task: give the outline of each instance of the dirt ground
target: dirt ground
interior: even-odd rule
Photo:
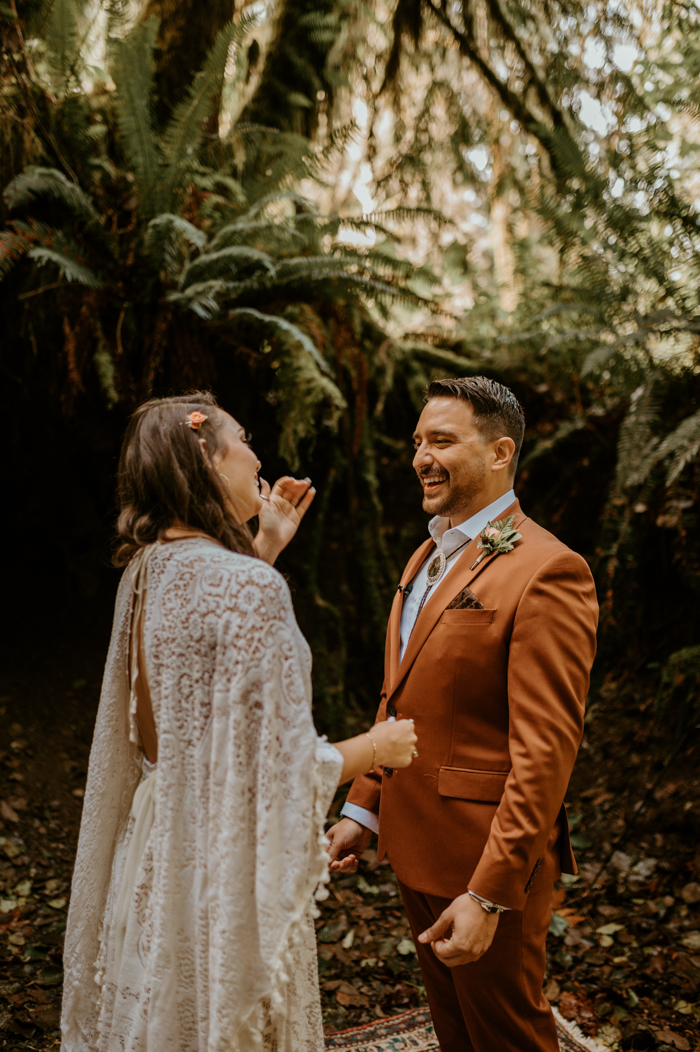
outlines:
[[[700,776],[696,735],[664,770],[661,760],[669,755],[672,730],[653,717],[652,688],[608,682],[593,711],[567,800],[581,869],[580,877],[555,891],[545,994],[563,1014],[613,1049],[700,1050]],[[78,642],[67,628],[65,638],[9,653],[0,685],[0,1049],[47,1050],[57,1048],[61,984],[61,949],[88,757],[105,651],[106,625],[98,625]],[[318,922],[319,964],[326,1029],[343,1029],[425,1003],[414,949],[392,871],[369,850],[360,875],[334,880]]]

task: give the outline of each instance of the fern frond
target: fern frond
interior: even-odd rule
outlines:
[[[302,329],[287,318],[263,313],[252,308],[240,308],[229,312],[229,317],[248,316],[266,327],[274,330],[278,346],[277,354],[280,364],[277,374],[279,385],[277,392],[278,402],[278,418],[281,428],[279,451],[294,471],[299,466],[298,446],[303,439],[313,437],[317,432],[316,415],[319,407],[324,406],[327,426],[335,427],[340,413],[348,407],[339,389],[330,377],[330,368],[314,343]]]
[[[628,487],[643,484],[656,459],[649,455],[658,439],[654,433],[658,419],[660,402],[656,389],[657,377],[653,375],[633,393],[629,408],[620,428],[617,452],[616,477],[616,488],[618,492]]]
[[[221,311],[218,297],[227,289],[227,281],[206,281],[190,285],[185,291],[172,291],[167,294],[166,298],[168,302],[175,303],[186,309],[190,309],[202,319],[209,320]]]
[[[195,77],[185,98],[176,108],[163,136],[164,153],[167,165],[163,180],[164,189],[169,201],[180,190],[184,174],[196,158],[205,130],[205,124],[219,95],[224,78],[227,59],[232,44],[240,46],[259,21],[257,15],[246,14],[235,18],[219,32],[202,69]]]
[[[354,121],[332,130],[328,143],[321,149],[311,156],[308,161],[308,172],[314,178],[321,179],[325,173],[336,172],[338,164],[348,145],[359,140],[361,134],[358,125]]]
[[[294,341],[299,343],[306,352],[311,355],[318,369],[331,376],[331,369],[309,336],[298,327],[286,319],[276,315],[265,314],[253,308],[236,308],[228,312],[230,317],[248,315],[266,325],[284,333]]]
[[[313,213],[313,204],[309,199],[293,191],[276,191],[264,195],[258,198],[244,215],[237,222],[239,226],[251,220],[257,215],[266,210],[268,206],[277,202],[288,201],[294,205],[303,208],[309,213]],[[295,219],[299,220],[300,216],[296,216]]]
[[[325,256],[320,263],[306,268],[299,264],[292,272],[283,277],[278,271],[274,286],[282,288],[301,287],[318,295],[336,295],[344,293],[351,296],[360,293],[372,298],[381,297],[393,302],[425,308],[434,313],[444,313],[438,305],[416,293],[406,286],[395,286],[382,279],[359,274],[354,274],[333,265]],[[288,261],[283,260],[280,264],[279,270]]]
[[[154,77],[154,51],[158,28],[157,19],[150,18],[135,27],[123,40],[114,40],[112,47],[112,75],[116,85],[115,108],[123,147],[134,172],[142,212],[148,217],[156,212],[162,196],[159,192],[160,170],[160,154],[154,128],[153,107]]]
[[[403,358],[417,359],[432,366],[443,368],[452,373],[456,370],[459,375],[467,375],[476,374],[483,370],[483,364],[476,360],[459,355],[442,348],[434,347],[427,343],[409,339],[402,339],[398,345],[404,353]]]
[[[434,223],[437,227],[454,226],[453,222],[437,210],[426,206],[419,206],[411,208],[407,207],[393,209],[383,212],[369,213],[364,216],[364,220],[371,223],[384,224],[390,220],[399,222],[412,221],[420,219]]]
[[[46,26],[45,35],[47,46],[47,55],[50,68],[60,86],[61,90],[65,91],[71,78],[79,53],[81,36],[80,31],[80,5],[74,0],[53,0]]]
[[[697,459],[700,448],[700,410],[682,421],[671,434],[666,437],[657,449],[657,460],[670,460],[666,478],[666,485],[671,486],[680,476],[686,465]]]
[[[36,237],[28,237],[22,232],[17,230],[13,231],[0,231],[0,280],[7,275],[17,262],[24,256],[36,242]]]
[[[426,266],[417,267],[408,260],[390,256],[378,250],[370,249],[363,251],[338,245],[332,252],[335,257],[354,262],[375,272],[379,269],[385,270],[405,280],[421,280],[432,286],[440,285],[440,279]]]
[[[241,244],[253,238],[258,242],[262,241],[272,244],[282,245],[291,241],[306,243],[306,237],[287,223],[275,223],[265,219],[248,222],[237,221],[227,224],[219,230],[210,245],[212,252],[228,245]]]
[[[108,408],[112,408],[120,399],[116,386],[117,371],[114,360],[104,341],[101,329],[98,321],[98,348],[93,357],[93,361],[100,385],[106,400]]]
[[[182,268],[185,258],[183,242],[201,252],[207,244],[207,237],[205,233],[180,216],[170,213],[164,213],[149,222],[147,229],[144,244],[145,251],[157,267],[173,275]]]
[[[635,335],[622,337],[598,345],[594,350],[588,353],[582,364],[580,372],[581,377],[586,377],[597,372],[602,369],[609,367],[611,360],[619,354],[623,347],[638,342],[638,337]]]
[[[37,246],[30,249],[27,253],[28,257],[35,260],[41,265],[52,264],[58,267],[59,271],[67,282],[75,282],[90,288],[102,288],[102,282],[92,270],[74,258],[60,251],[41,246]]]
[[[248,200],[240,182],[225,172],[219,171],[212,172],[195,163],[193,166],[192,181],[198,188],[212,192],[226,191],[227,198],[233,201],[237,206],[244,206],[248,205]]]
[[[264,269],[270,276],[274,276],[276,271],[275,264],[271,257],[266,253],[249,247],[232,245],[215,252],[210,252],[201,255],[186,268],[182,281],[182,288],[186,289],[189,285],[215,279],[223,278],[228,274],[235,273],[241,269],[241,264],[250,266],[252,264]]]
[[[79,186],[71,181],[61,172],[56,169],[36,166],[28,166],[8,184],[2,194],[9,209],[13,209],[28,205],[38,198],[45,197],[58,201],[63,204],[77,217],[90,221],[99,221],[99,216],[89,195]]]
[[[529,453],[521,461],[519,465],[521,469],[543,455],[550,452],[562,443],[566,438],[580,430],[584,429],[589,425],[586,415],[580,414],[568,420],[563,421],[550,436],[540,439]]]

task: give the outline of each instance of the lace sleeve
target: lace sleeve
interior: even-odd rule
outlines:
[[[289,978],[290,948],[300,934],[314,896],[329,878],[324,821],[342,771],[342,755],[316,734],[311,711],[310,653],[294,617],[289,589],[279,573],[260,561],[246,560],[241,572],[232,574],[226,590],[225,615],[218,621],[216,691],[220,698],[213,711],[212,744],[230,754],[227,764],[214,764],[210,805],[210,884],[222,914],[231,919],[234,938],[211,948],[214,965],[226,986],[235,975],[244,987],[257,970],[249,952],[244,962],[232,947],[251,944],[251,916],[260,953],[261,996],[269,998],[278,1031],[284,1026],[285,988]],[[255,882],[255,903],[248,901],[241,892]],[[241,843],[251,845],[250,855],[242,856]]]

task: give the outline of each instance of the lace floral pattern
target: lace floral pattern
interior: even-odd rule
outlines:
[[[323,1045],[313,929],[313,896],[328,878],[322,826],[343,766],[339,752],[316,734],[311,717],[310,654],[294,618],[289,591],[281,575],[261,561],[227,551],[205,539],[192,539],[150,549],[143,629],[148,678],[159,745],[154,822],[137,877],[118,976],[114,974],[114,921],[122,870],[130,835],[129,810],[140,779],[141,749],[131,738],[127,656],[136,559],[121,581],[91,757],[65,946],[65,986],[62,1024],[64,1052],[253,1052],[320,1052]]]

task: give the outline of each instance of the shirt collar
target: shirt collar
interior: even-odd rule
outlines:
[[[489,522],[493,522],[498,516],[515,502],[516,497],[513,488],[468,519],[453,528],[449,528],[449,518],[436,516],[429,522],[428,527],[430,533],[438,548],[442,549],[447,557],[464,545],[465,538],[474,539],[479,535]]]

